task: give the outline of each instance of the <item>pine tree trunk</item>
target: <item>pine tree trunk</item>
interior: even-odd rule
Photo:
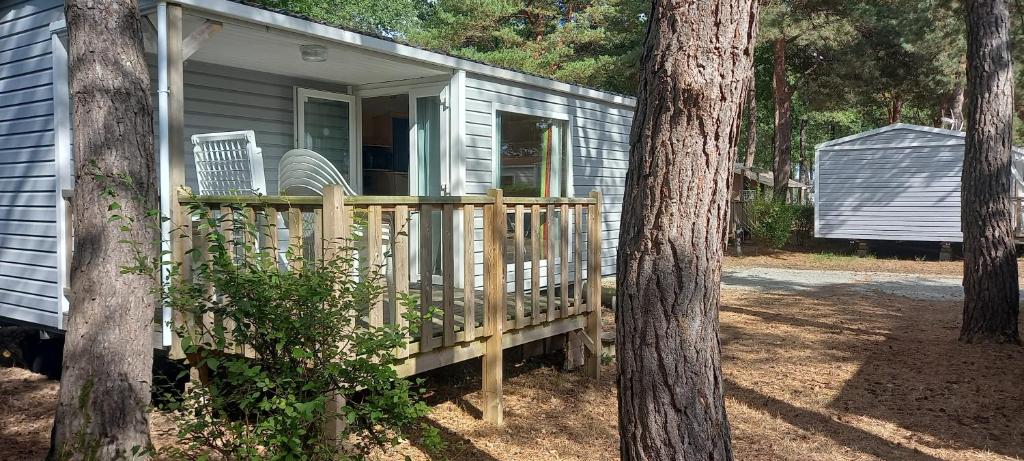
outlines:
[[[963,108],[965,100],[964,87],[959,85],[954,91],[952,96],[950,109],[951,117],[954,121],[953,125],[951,129],[959,131],[963,129],[964,123]]]
[[[619,366],[619,423],[622,460],[727,460],[732,458],[729,430],[723,399],[718,320],[723,236],[727,226],[729,183],[738,140],[745,83],[750,74],[756,27],[756,0],[702,0],[686,2],[654,1],[642,65],[637,108],[634,118],[617,262],[619,309],[617,316],[617,359]]]
[[[131,451],[150,447],[148,412],[152,374],[152,338],[154,309],[157,305],[158,280],[152,276],[120,274],[121,268],[135,265],[135,253],[122,239],[139,242],[149,248],[160,238],[154,223],[145,222],[146,211],[157,209],[152,108],[148,70],[144,58],[138,8],[135,0],[107,0],[103,2],[68,0],[66,14],[70,38],[70,90],[73,108],[76,182],[73,198],[74,209],[75,247],[71,271],[71,308],[66,337],[59,402],[53,427],[49,459],[135,459]],[[120,204],[122,215],[139,218],[126,234],[119,229],[128,222],[109,220],[108,206],[112,200]],[[97,170],[106,175],[126,174],[133,186],[117,181],[108,181],[106,185],[95,177]],[[112,187],[117,196],[113,199],[100,196],[105,187]]]
[[[900,121],[902,115],[903,99],[902,95],[899,93],[894,93],[890,101],[890,104],[888,110],[888,120],[890,124],[897,123]]]
[[[799,182],[805,184],[809,184],[810,178],[810,159],[805,148],[807,124],[806,120],[801,120],[799,132],[799,153],[800,163]]]
[[[773,185],[773,195],[776,200],[785,200],[788,192],[788,181],[791,175],[792,109],[792,101],[793,91],[788,81],[786,69],[786,60],[785,56],[786,46],[785,37],[775,39],[773,46],[773,84],[775,115]]]
[[[744,165],[747,167],[752,167],[754,163],[755,159],[757,144],[757,112],[756,89],[756,79],[752,69],[748,87],[745,105],[747,113],[747,141],[745,149],[745,154]]]
[[[965,297],[960,341],[968,343],[994,342],[999,343],[1019,343],[1018,314],[1019,305],[1018,270],[1012,233],[1011,179],[1012,117],[1013,80],[1009,47],[1009,20],[1007,0],[974,0],[968,2],[968,58],[967,77],[969,92],[967,129],[962,184],[962,223],[964,242],[964,285]]]

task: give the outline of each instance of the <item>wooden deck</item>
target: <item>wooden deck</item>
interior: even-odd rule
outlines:
[[[485,196],[441,197],[406,197],[344,196],[340,187],[328,186],[323,197],[195,197],[185,191],[179,195],[173,216],[172,259],[180,263],[192,248],[192,219],[186,207],[200,205],[229,220],[241,213],[260,225],[260,251],[270,252],[276,260],[283,250],[277,222],[285,222],[289,248],[312,258],[330,257],[339,245],[324,244],[344,240],[359,249],[359,263],[378,271],[386,287],[384,295],[372,302],[361,322],[367,325],[404,324],[396,302],[405,292],[419,299],[418,308],[424,316],[433,308],[436,315],[419,325],[419,337],[409,339],[397,371],[404,376],[483,356],[484,418],[500,424],[502,417],[501,391],[502,350],[529,342],[580,330],[585,349],[585,370],[595,378],[600,369],[600,238],[589,238],[601,234],[601,195],[596,192],[585,198],[506,198],[497,188]],[[171,350],[172,357],[182,353],[176,337]],[[174,315],[174,323],[183,324],[184,318]]]

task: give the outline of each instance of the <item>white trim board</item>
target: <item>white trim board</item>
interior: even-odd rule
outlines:
[[[356,105],[356,97],[350,94],[319,90],[300,87],[295,87],[294,106],[294,147],[301,149],[310,147],[305,146],[304,125],[305,112],[303,107],[308,98],[313,98],[348,103],[349,156],[348,175],[349,185],[356,191],[362,193],[362,159],[359,135],[360,129],[357,119],[359,115]]]
[[[57,170],[56,193],[57,273],[57,291],[61,314],[68,314],[70,307],[70,301],[64,292],[70,288],[69,267],[72,234],[70,230],[69,216],[70,202],[64,191],[73,191],[72,149],[71,104],[69,91],[69,76],[68,51],[62,35],[66,35],[66,25],[63,18],[50,24],[52,53],[54,134],[55,161]],[[57,329],[64,329],[64,315],[57,315]]]

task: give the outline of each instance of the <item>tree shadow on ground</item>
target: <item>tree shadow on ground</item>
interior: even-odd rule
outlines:
[[[764,395],[727,379],[725,385],[727,395],[750,407],[767,413],[796,427],[830,438],[843,445],[856,451],[873,455],[883,459],[921,461],[935,461],[939,459],[908,447],[896,445],[867,431],[836,421],[828,415],[795,406],[785,401]]]
[[[957,342],[961,301],[944,297],[917,299],[892,294],[890,289],[873,290],[869,283],[828,286],[801,285],[785,291],[773,288],[768,292],[737,290],[728,294],[722,308],[722,337],[728,396],[804,430],[822,435],[855,450],[888,459],[935,459],[928,455],[897,444],[904,438],[921,447],[952,450],[985,450],[1012,457],[1024,457],[1024,396],[1020,389],[1024,378],[1024,348],[1012,346],[962,345]],[[854,425],[837,422],[832,415],[849,415],[878,430],[893,431],[884,438]]]
[[[591,439],[610,440],[618,438],[614,429],[580,422],[578,412],[606,397],[611,379],[602,379],[597,384],[578,370],[563,371],[563,353],[559,352],[524,359],[517,349],[508,349],[504,355],[504,427],[496,427],[482,421],[481,380],[481,363],[479,358],[451,365],[416,376],[425,380],[422,387],[427,389],[426,403],[434,409],[424,422],[438,431],[448,446],[439,453],[432,453],[418,432],[409,442],[434,458],[454,461],[515,459],[516,452],[496,454],[492,445],[485,450],[474,441],[497,440],[509,450],[527,446],[543,433],[545,443],[554,454],[568,443]],[[476,421],[469,421],[459,413],[467,414]]]

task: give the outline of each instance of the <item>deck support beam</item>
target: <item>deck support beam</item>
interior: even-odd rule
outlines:
[[[867,257],[869,253],[869,247],[868,242],[864,241],[856,241],[857,245],[856,256],[859,257]]]
[[[602,277],[601,266],[601,251],[602,223],[601,218],[602,196],[599,191],[593,191],[590,195],[597,203],[589,205],[588,216],[588,279],[587,286],[588,290],[585,334],[590,342],[597,345],[601,344]],[[584,354],[586,375],[594,379],[599,378],[601,365],[601,347],[585,348]]]
[[[351,230],[345,223],[350,222],[345,215],[345,201],[344,190],[341,185],[326,185],[323,192],[322,231],[318,234],[322,235],[323,261],[329,261],[337,257],[348,245],[347,239]],[[339,394],[335,393],[328,396],[326,412],[327,418],[324,427],[326,438],[329,442],[337,446],[344,442],[339,435],[345,428],[347,421],[342,409],[345,405],[345,398]],[[318,233],[314,229],[314,236]]]
[[[168,3],[167,8],[167,36],[168,40],[167,47],[168,117],[169,168],[172,199],[178,189],[185,184],[185,149],[183,68],[182,9],[181,5]]]
[[[941,242],[939,257],[939,261],[950,261],[952,258],[952,251],[950,242]]]
[[[483,414],[484,420],[497,425],[503,424],[503,382],[503,353],[502,338],[505,316],[506,283],[505,279],[504,244],[506,224],[506,213],[502,190],[493,189],[487,194],[494,199],[494,204],[485,206],[484,258],[485,296],[484,328],[487,338],[482,362],[483,366],[482,373]]]
[[[174,3],[161,3],[158,7],[158,90],[158,126],[159,150],[160,198],[162,216],[178,219],[177,193],[185,182],[183,70],[182,47],[182,6]],[[176,261],[181,261],[181,255],[173,254],[176,248],[172,248],[171,222],[162,222],[161,227],[161,237],[165,251],[172,252],[171,256]],[[171,347],[170,354],[172,358],[182,358],[183,354],[177,337],[168,326],[164,326],[164,344],[170,343]],[[173,319],[169,308],[165,306],[163,317],[165,323]],[[165,270],[163,276],[167,277],[169,273]]]
[[[204,42],[214,35],[222,30],[223,25],[220,21],[206,20],[201,26],[191,33],[188,37],[183,40],[182,51],[182,61],[188,60],[193,54],[199,50]]]

